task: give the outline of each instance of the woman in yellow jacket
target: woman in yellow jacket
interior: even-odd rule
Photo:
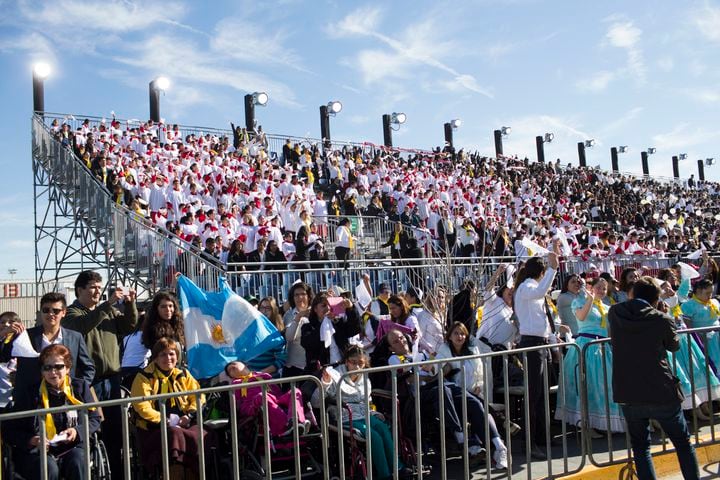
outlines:
[[[136,375],[132,385],[132,397],[142,397],[159,394],[187,392],[188,394],[170,398],[165,401],[167,420],[168,444],[171,467],[171,478],[195,478],[198,473],[199,445],[200,434],[207,435],[195,421],[197,409],[202,406],[204,398],[200,396],[201,406],[197,402],[197,397],[192,392],[201,388],[199,384],[186,369],[176,368],[180,350],[179,346],[174,340],[164,337],[156,342],[151,350],[151,363],[143,370]],[[138,431],[138,444],[144,466],[152,471],[160,465],[162,460],[160,423],[161,419],[159,401],[143,401],[133,403]],[[206,438],[205,443],[207,451],[210,439]]]

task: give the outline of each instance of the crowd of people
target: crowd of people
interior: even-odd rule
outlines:
[[[382,217],[405,226],[392,234],[385,244],[393,258],[411,256],[417,248],[426,256],[448,254],[465,257],[520,256],[551,244],[562,229],[563,255],[593,258],[619,254],[661,255],[667,252],[690,253],[702,248],[714,249],[720,214],[717,199],[720,189],[715,182],[661,182],[646,178],[560,164],[531,162],[511,157],[493,158],[459,150],[407,153],[385,148],[346,147],[329,151],[316,144],[286,142],[281,151],[271,152],[265,134],[237,129],[231,136],[184,134],[177,125],[159,123],[123,124],[117,120],[94,125],[87,119],[76,130],[56,119],[50,126],[57,139],[67,145],[105,187],[115,202],[193,245],[219,263],[262,263],[303,265],[306,260],[328,258],[333,252],[338,260],[348,260],[356,244],[350,229],[333,223],[331,233],[328,218],[357,216]],[[336,243],[336,249],[323,249],[330,236]]]
[[[580,427],[584,408],[588,413],[585,435],[626,431],[623,411],[613,392],[612,347],[596,341],[612,337],[608,319],[633,307],[634,287],[640,279],[657,287],[658,299],[653,308],[678,328],[720,326],[720,305],[714,298],[720,281],[715,262],[706,254],[692,282],[680,264],[658,272],[655,279],[632,267],[623,271],[619,281],[609,272],[568,276],[560,290],[554,288],[561,260],[559,240],[545,259],[535,256],[522,263],[514,273],[503,264],[480,290],[469,281],[461,291],[452,296],[442,286],[426,293],[412,287],[401,293],[382,283],[367,305],[361,305],[351,293],[337,286],[317,293],[301,280],[290,286],[289,301],[281,305],[273,296],[258,300],[255,307],[283,334],[284,345],[246,362],[231,361],[216,380],[244,384],[236,393],[239,413],[257,416],[262,406],[263,391],[247,383],[267,379],[311,374],[322,380],[324,395],[332,399],[340,388],[353,417],[342,417],[347,425],[373,435],[373,464],[380,479],[389,477],[393,464],[393,437],[379,418],[365,419],[365,400],[373,387],[389,387],[390,373],[374,373],[366,381],[361,372],[363,368],[388,365],[396,369],[399,396],[414,406],[413,396],[420,395],[423,418],[444,418],[449,446],[462,450],[466,446],[472,468],[482,465],[486,450],[492,452],[493,468],[506,469],[509,455],[504,430],[530,429],[531,444],[523,446],[527,461],[547,458],[544,446],[554,425],[544,425],[546,396],[544,376],[564,390],[551,405],[554,421]],[[193,394],[201,386],[188,370],[182,310],[173,292],[161,292],[139,309],[133,292],[110,289],[109,300],[101,303],[102,281],[95,272],[82,272],[76,280],[76,301],[67,307],[63,294],[47,293],[40,302],[42,324],[26,331],[39,358],[17,358],[13,397],[17,409],[86,403],[91,386],[99,399],[117,398],[120,385],[125,385],[133,396],[143,397],[159,393],[185,393],[165,402],[169,427],[170,460],[177,475],[198,473],[197,451],[201,434],[206,446],[215,445],[211,432],[204,431],[194,420],[205,399]],[[682,408],[703,420],[712,421],[712,403],[720,393],[716,366],[720,359],[718,331],[697,335],[681,335],[676,352],[664,352],[664,361],[671,365],[682,395]],[[507,382],[527,388],[530,415],[525,421],[505,417],[504,412],[486,411],[484,400],[503,402],[496,388],[505,384],[504,368],[471,356],[528,347],[525,364],[510,363]],[[305,410],[308,401],[317,404],[317,395],[275,389],[266,393],[272,435],[292,434],[294,410],[303,433],[317,427],[314,414]],[[84,455],[76,417],[69,414],[46,419],[47,440],[62,436],[49,447],[55,473],[74,471]],[[160,452],[159,402],[142,401],[134,404],[138,440],[143,452]],[[19,458],[38,455],[38,425],[28,421],[5,431]],[[24,329],[16,314],[2,313],[0,361],[11,362],[14,343]],[[121,428],[110,407],[103,412],[102,437],[110,444]],[[24,478],[37,478],[36,463],[23,462]],[[160,455],[141,455],[148,468],[157,468]],[[418,426],[412,421],[402,427],[411,439]],[[416,367],[415,362],[447,359],[446,363]],[[584,383],[588,397],[584,406],[580,392]],[[584,355],[584,377],[580,377],[580,355]],[[91,433],[100,424],[90,415]],[[399,460],[404,476],[412,471]],[[463,429],[463,411],[467,413],[468,429]],[[527,369],[528,385],[524,384],[522,369]],[[444,380],[438,383],[439,368],[443,368]]]
[[[552,406],[551,421],[585,427],[584,435],[625,431],[626,420],[622,406],[613,396],[612,347],[599,341],[613,336],[608,323],[646,296],[636,285],[654,284],[660,297],[651,306],[678,328],[720,326],[720,305],[714,298],[720,286],[720,269],[707,252],[716,248],[720,187],[713,182],[669,183],[553,163],[536,163],[509,157],[491,158],[453,149],[407,155],[390,149],[345,148],[326,152],[319,145],[286,143],[281,152],[270,152],[265,134],[237,129],[230,136],[184,134],[177,125],[84,122],[77,130],[56,120],[50,126],[57,140],[71,148],[120,206],[202,250],[206,258],[237,270],[255,270],[265,263],[302,266],[309,260],[330,258],[325,245],[332,224],[336,259],[347,262],[357,242],[347,219],[331,224],[330,217],[383,217],[396,223],[385,245],[391,258],[449,255],[460,257],[517,257],[517,265],[502,264],[484,286],[468,280],[459,292],[410,280],[403,292],[386,283],[364,285],[372,299],[364,306],[347,290],[329,284],[320,292],[301,280],[289,285],[286,303],[271,295],[255,300],[258,309],[283,334],[284,346],[246,362],[230,362],[217,380],[242,385],[235,392],[240,413],[254,416],[266,396],[272,435],[286,435],[296,424],[305,431],[317,428],[306,402],[317,403],[317,396],[304,392],[262,391],[247,384],[269,378],[315,375],[329,398],[341,393],[350,410],[339,419],[372,438],[372,463],[378,478],[388,478],[396,459],[391,428],[378,417],[365,418],[364,403],[372,388],[388,386],[390,374],[374,374],[368,382],[361,370],[371,366],[390,366],[397,372],[403,398],[412,404],[419,394],[423,415],[444,419],[449,445],[467,451],[473,469],[491,452],[492,468],[507,469],[509,452],[505,432],[529,428],[530,444],[523,446],[526,459],[544,459],[551,450],[543,449],[553,425],[545,425],[546,377],[563,391]],[[123,385],[134,397],[166,392],[183,394],[165,401],[173,478],[195,478],[200,437],[207,449],[216,440],[195,421],[205,398],[193,394],[201,385],[188,371],[182,309],[173,292],[161,292],[139,309],[133,290],[109,288],[107,301],[101,301],[102,280],[96,272],[85,271],[74,282],[77,300],[68,306],[62,294],[49,293],[40,300],[40,325],[26,330],[36,356],[14,358],[13,345],[25,334],[22,321],[10,311],[0,315],[1,393],[20,409],[87,403],[119,397]],[[720,337],[716,332],[681,336],[675,353],[663,353],[678,379],[684,409],[709,422],[720,387],[716,367],[720,361]],[[51,477],[84,478],[83,439],[77,414],[70,412],[45,417]],[[561,263],[573,258],[601,258],[621,254],[638,256],[638,264],[670,252],[691,254],[703,261],[692,281],[680,264],[657,272],[627,267],[616,281],[615,272],[594,270],[557,278]],[[39,478],[39,424],[20,420],[15,429],[3,429],[24,478]],[[506,382],[527,388],[530,416],[522,422],[485,409],[485,400],[503,401],[496,388]],[[133,404],[142,452],[160,452],[160,403],[144,401]],[[114,471],[121,472],[119,407],[103,409],[102,432]],[[499,356],[488,365],[469,356],[528,347],[525,364],[512,361],[505,369]],[[158,468],[159,455],[141,455],[148,468]],[[91,433],[101,428],[98,415],[87,416]],[[410,433],[426,426],[409,423],[402,428]],[[440,364],[414,364],[435,359],[448,360]],[[402,476],[412,469],[399,460]],[[588,423],[580,422],[586,408]],[[583,383],[588,389],[583,406]]]

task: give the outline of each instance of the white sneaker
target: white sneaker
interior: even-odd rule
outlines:
[[[493,454],[494,468],[500,470],[507,470],[508,466],[508,455],[507,448],[497,448]]]
[[[477,445],[471,445],[473,446],[469,446],[468,451],[469,455],[474,456],[479,454],[483,452],[484,450],[481,446]]]

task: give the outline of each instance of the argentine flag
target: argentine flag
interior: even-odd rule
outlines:
[[[229,362],[237,360],[247,362],[266,352],[284,344],[283,336],[269,320],[245,300],[232,291],[224,278],[219,278],[219,292],[209,292],[200,288],[187,277],[181,274],[177,282],[177,290],[184,319],[188,366],[191,373],[195,378],[204,379],[212,377],[220,373]]]

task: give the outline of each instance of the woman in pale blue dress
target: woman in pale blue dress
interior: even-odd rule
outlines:
[[[711,298],[714,284],[706,278],[694,285],[692,298],[681,306],[683,318],[688,328],[712,327],[720,325],[720,305],[717,300]],[[720,333],[715,331],[704,333],[694,334],[697,349],[693,348],[693,359],[702,358],[709,360],[711,386],[717,387],[717,375],[720,364]],[[705,365],[699,365],[703,367],[696,373],[694,371],[694,379],[696,386],[696,392],[700,396],[704,388],[705,398],[699,397],[704,401],[708,401],[705,377]],[[713,388],[713,398],[716,398],[717,388]],[[689,362],[689,358],[683,361]],[[715,376],[715,382],[712,381]]]
[[[612,354],[609,343],[605,343],[603,348],[598,344],[591,345],[585,353],[589,428],[621,432],[625,431],[625,423],[619,405],[612,401]],[[584,290],[572,304],[579,325],[576,343],[582,352],[583,347],[594,340],[607,338],[607,314],[610,307],[601,301],[607,294],[607,282],[601,278],[594,280],[591,290]],[[578,352],[576,348],[569,348],[564,360],[564,393],[565,401],[563,405],[563,395],[559,393],[555,418],[576,426],[581,422],[581,396],[580,389],[582,382],[580,375]],[[608,401],[609,410],[605,408]]]
[[[702,419],[706,419],[707,406],[702,405],[711,398],[716,399],[720,396],[720,382],[712,369],[708,369],[705,353],[692,335],[686,334],[680,334],[680,348],[673,354],[668,351],[667,355],[669,364],[674,374],[678,377],[684,397],[682,408],[686,410],[699,407],[698,416]],[[669,307],[669,314],[675,318],[678,330],[686,328],[682,308],[680,304],[680,295],[674,291],[677,283],[673,270],[669,269],[664,269],[659,272],[658,277],[663,282],[661,286],[663,302]],[[694,385],[695,395],[693,395],[693,386]],[[708,376],[710,387],[708,389]]]

